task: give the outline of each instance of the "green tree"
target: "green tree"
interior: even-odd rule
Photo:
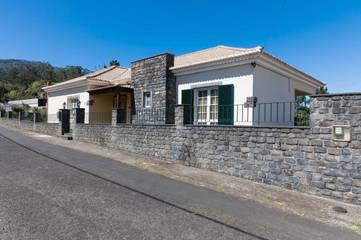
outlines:
[[[320,87],[316,92],[316,94],[329,94],[327,86],[322,86],[324,87]]]
[[[48,63],[44,63],[24,61],[21,65],[14,66],[11,62],[15,61],[19,62],[21,60],[8,60],[10,67],[6,67],[0,68],[0,102],[19,99],[37,97],[41,97],[41,88],[50,85],[61,82],[81,76],[89,72],[88,70],[83,68],[80,66],[69,66],[62,68],[54,67]]]
[[[120,66],[120,64],[118,60],[112,60],[109,62],[109,66]]]
[[[309,120],[310,112],[310,100],[308,96],[299,96],[297,97],[296,98],[296,106],[295,121],[295,125],[298,126],[308,126],[309,124],[310,118]],[[316,94],[328,94],[328,90],[326,86],[319,88],[316,92]]]
[[[43,80],[38,80],[33,82],[27,87],[27,89],[25,91],[25,97],[28,98],[37,98],[41,97],[42,88],[46,86],[47,86],[47,82]]]
[[[17,89],[13,89],[11,90],[7,93],[5,95],[5,99],[6,101],[13,100],[21,99],[22,97],[21,91],[20,91]]]

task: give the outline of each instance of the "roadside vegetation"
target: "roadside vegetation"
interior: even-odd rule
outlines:
[[[310,121],[309,116],[310,118],[310,101],[309,97],[305,96],[301,96],[296,98],[296,106],[295,123],[296,126],[309,126]],[[327,94],[329,93],[327,87],[323,87],[319,89],[316,94]]]

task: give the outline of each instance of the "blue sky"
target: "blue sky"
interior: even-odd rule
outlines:
[[[46,61],[56,66],[79,65],[93,70],[112,59],[118,59],[122,65],[129,66],[129,62],[158,53],[168,51],[177,55],[222,44],[232,46],[245,47],[264,46],[265,50],[298,68],[327,83],[331,92],[350,92],[361,91],[361,0],[355,0],[318,0],[311,1],[293,0],[265,1],[261,0],[243,1],[207,1],[203,0],[185,1],[111,1],[80,1],[55,1],[32,1],[2,0],[0,4],[0,58],[13,58]]]

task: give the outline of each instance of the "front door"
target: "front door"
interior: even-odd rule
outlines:
[[[118,108],[123,109],[125,109],[127,105],[127,96],[122,94],[123,95],[119,95],[118,102]]]
[[[117,123],[126,123],[127,121],[127,95],[123,94],[118,94],[117,96],[117,100],[116,107],[118,112],[117,115]]]

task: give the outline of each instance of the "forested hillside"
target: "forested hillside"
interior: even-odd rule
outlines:
[[[2,60],[0,58],[0,102],[9,101],[9,100],[30,98],[39,97],[39,93],[41,88],[48,85],[60,82],[83,75],[89,72],[89,71],[79,66],[68,66],[63,68],[55,67],[48,63],[42,62],[10,59]]]

